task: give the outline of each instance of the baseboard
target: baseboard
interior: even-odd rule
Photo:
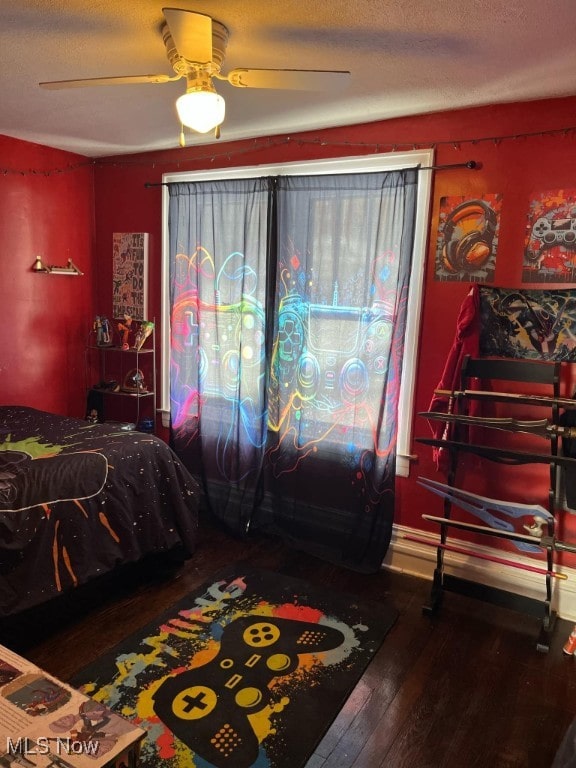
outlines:
[[[454,576],[491,587],[538,600],[545,600],[545,576],[540,574],[492,562],[480,558],[444,550],[444,564],[445,572]],[[431,580],[436,563],[436,551],[437,535],[399,525],[394,525],[391,544],[383,563],[384,568]],[[567,576],[566,580],[554,579],[552,606],[560,618],[576,622],[576,569],[564,567],[555,567],[558,572]],[[522,555],[466,542],[462,545],[472,553],[494,557],[511,559],[520,564],[530,566],[540,566],[541,562]],[[419,537],[429,543],[419,543],[407,539],[406,535]]]

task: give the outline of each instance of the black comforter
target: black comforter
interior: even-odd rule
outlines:
[[[138,561],[146,554],[181,547],[190,555],[195,549],[199,498],[198,485],[169,447],[157,437],[138,432],[126,432],[113,425],[101,424],[92,425],[82,420],[64,417],[22,406],[2,406],[0,410],[0,616],[6,616],[46,601],[69,589],[110,571],[120,564]]]

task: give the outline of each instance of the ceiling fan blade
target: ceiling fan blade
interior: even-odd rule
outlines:
[[[55,89],[77,88],[90,86],[111,85],[136,84],[143,83],[163,83],[179,79],[183,76],[182,75],[172,76],[158,74],[156,75],[144,75],[124,76],[82,79],[43,82],[39,83],[41,88],[57,90]]]
[[[327,90],[340,90],[348,84],[351,72],[344,71],[295,70],[289,69],[250,69],[238,68],[233,70],[224,78],[235,87],[282,89],[322,91]]]
[[[173,8],[162,8],[171,35],[179,55],[188,61],[200,64],[209,64],[212,60],[212,20],[210,16],[186,10]]]

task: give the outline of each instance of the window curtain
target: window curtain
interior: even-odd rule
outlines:
[[[268,178],[169,185],[169,211],[171,360],[170,383],[172,445],[193,473],[201,477],[207,502],[214,515],[234,530],[244,530],[252,516],[259,492],[267,429],[265,331],[271,182]]]
[[[310,176],[170,185],[171,391],[173,445],[192,471],[202,476],[208,502],[218,518],[238,532],[251,526],[284,537],[296,546],[331,561],[367,572],[379,569],[390,540],[393,520],[397,414],[416,204],[417,171]]]
[[[390,541],[393,524],[397,417],[416,204],[416,170],[398,172],[324,176],[281,177],[278,181],[278,253],[274,338],[268,394],[269,432],[265,466],[266,503],[259,513],[261,526],[289,538],[294,544],[322,557],[367,572],[379,569]]]

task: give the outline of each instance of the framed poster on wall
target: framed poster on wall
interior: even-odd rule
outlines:
[[[438,234],[437,238],[435,279],[443,281],[457,281],[490,283],[494,281],[499,236],[500,214],[502,203],[502,194],[490,193],[478,198],[469,198],[461,196],[448,196],[440,199]]]
[[[576,279],[576,189],[554,189],[534,197],[531,203],[528,217],[522,278],[523,283],[574,283]]]
[[[148,282],[148,233],[113,233],[113,317],[119,319],[128,314],[133,320],[147,320]]]

